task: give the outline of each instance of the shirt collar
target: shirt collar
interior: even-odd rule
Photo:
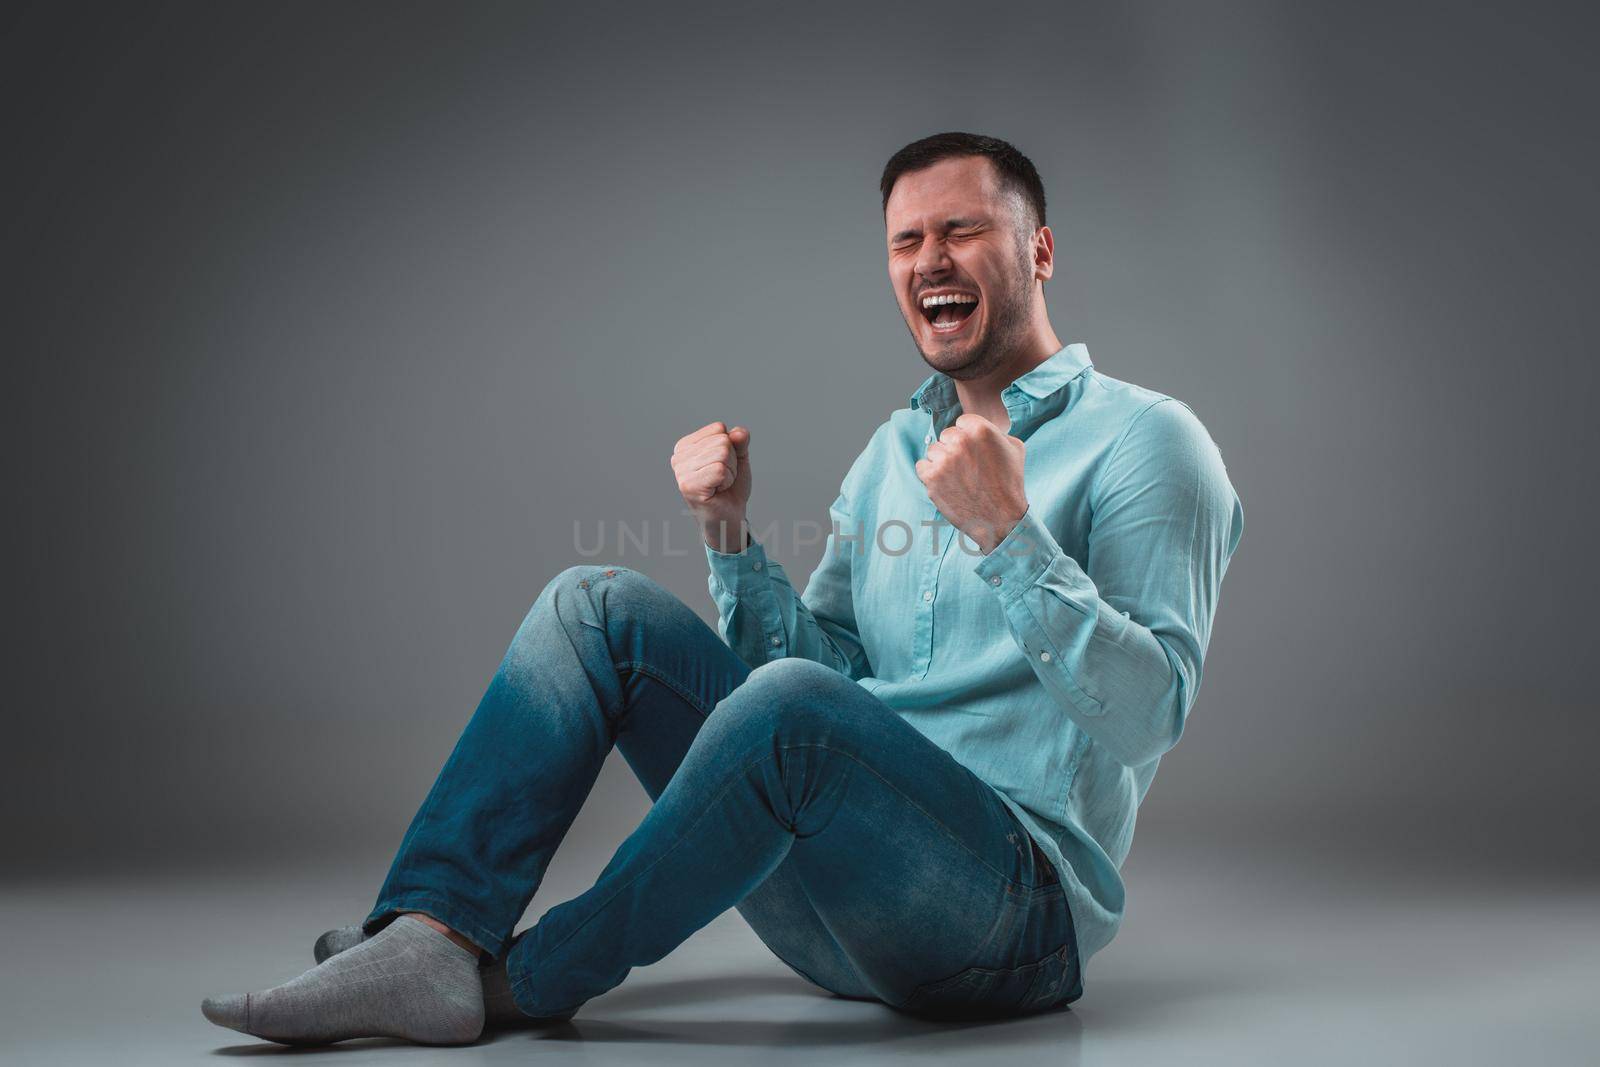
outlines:
[[[1017,378],[1002,391],[1002,398],[1009,400],[1020,394],[1036,399],[1043,399],[1059,391],[1081,375],[1092,363],[1086,346],[1081,343],[1067,344],[1043,362]],[[937,413],[948,409],[958,402],[953,379],[941,372],[935,372],[926,379],[910,398],[910,406]]]

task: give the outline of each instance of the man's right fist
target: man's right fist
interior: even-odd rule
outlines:
[[[740,425],[730,429],[721,421],[710,423],[678,440],[670,458],[680,493],[701,525],[702,533],[707,544],[718,551],[739,552],[745,547],[744,522],[752,484],[748,459],[749,431]]]

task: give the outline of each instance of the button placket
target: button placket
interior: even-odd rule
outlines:
[[[917,655],[912,668],[918,678],[925,678],[931,666],[934,635],[933,614],[943,567],[948,556],[960,535],[951,523],[945,521],[941,525],[930,528],[930,534],[943,539],[936,553],[929,553],[923,569],[923,605],[918,614]],[[942,518],[935,509],[935,518]]]
[[[919,560],[916,589],[921,590],[915,613],[910,670],[913,677],[925,678],[931,664],[933,635],[933,615],[942,565],[956,534],[953,527],[929,500],[924,513],[926,520],[934,525],[920,526],[916,532],[913,551]],[[928,429],[924,437],[924,452],[938,437],[941,423],[948,425],[953,423],[951,407],[929,412]],[[931,538],[931,542],[920,540],[924,532]]]
[[[923,590],[914,611],[915,623],[913,633],[911,672],[914,677],[924,677],[930,660],[932,596],[936,572],[934,565],[936,557],[926,549],[933,543],[919,538],[914,543],[914,551],[917,559],[916,584],[913,588]],[[938,536],[940,525],[921,525],[917,532],[932,538]],[[938,510],[929,502],[928,507],[929,522],[937,524],[940,520]]]

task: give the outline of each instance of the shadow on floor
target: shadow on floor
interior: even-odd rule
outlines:
[[[1016,1019],[981,1022],[937,1022],[911,1016],[874,1002],[833,996],[793,977],[725,974],[636,987],[622,986],[606,994],[587,1019],[583,1013],[570,1022],[494,1030],[485,1034],[478,1046],[533,1041],[605,1046],[648,1044],[713,1047],[800,1048],[860,1047],[937,1039],[940,1052],[956,1052],[965,1048],[995,1050],[1014,1044],[1048,1043],[1053,1055],[1073,1062],[1083,1032],[1082,1020],[1069,1008]],[[216,1048],[212,1054],[225,1056],[300,1055],[369,1049],[395,1050],[423,1047],[400,1041],[372,1038],[315,1047],[287,1047],[265,1042]],[[760,1019],[736,1008],[725,1013],[716,1010],[753,996],[800,996],[815,1001],[808,1018]],[[631,1014],[692,1007],[702,1011],[698,1018],[628,1019]]]

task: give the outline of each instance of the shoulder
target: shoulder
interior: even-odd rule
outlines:
[[[1127,459],[1126,451],[1131,448],[1139,452],[1194,457],[1197,452],[1217,454],[1217,447],[1201,420],[1186,402],[1163,393],[1097,372],[1092,373],[1086,386],[1084,399],[1100,410],[1096,412],[1112,432],[1113,444],[1110,455]]]
[[[1104,388],[1108,403],[1115,403],[1118,429],[1090,493],[1097,502],[1145,494],[1171,508],[1187,501],[1221,517],[1232,513],[1236,526],[1242,517],[1242,509],[1219,449],[1198,415],[1182,400],[1113,379]]]

